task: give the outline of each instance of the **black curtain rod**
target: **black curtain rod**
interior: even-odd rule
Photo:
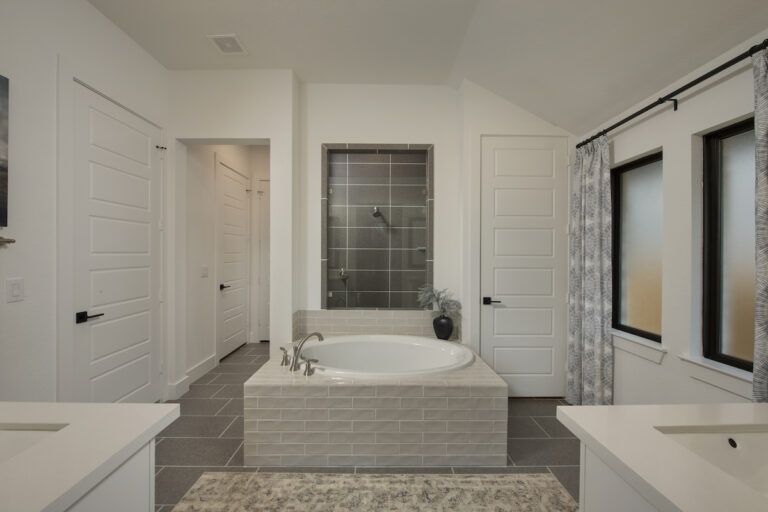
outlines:
[[[751,48],[708,72],[689,82],[652,103],[633,113],[592,136],[577,144],[575,148],[579,148],[636,118],[654,108],[670,101],[674,103],[674,110],[677,110],[677,101],[676,96],[745,59],[752,56],[755,53],[768,47],[768,38],[761,43],[751,47]]]

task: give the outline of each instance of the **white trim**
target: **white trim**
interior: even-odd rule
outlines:
[[[56,207],[56,332],[56,401],[75,401],[74,381],[74,325],[73,316],[74,278],[72,270],[74,263],[74,245],[73,241],[74,225],[74,140],[73,136],[75,84],[81,85],[160,129],[161,141],[165,136],[164,130],[156,123],[108,96],[98,86],[98,81],[90,77],[60,53],[57,57],[57,144],[56,167],[57,190]],[[164,356],[167,343],[163,301],[161,301],[161,325],[159,341],[160,379],[166,378],[168,363]],[[163,182],[165,178],[165,158],[160,158],[161,216],[168,192]],[[166,263],[161,252],[160,259],[160,276],[166,276]],[[162,245],[166,245],[167,229],[161,233]],[[163,277],[160,284],[162,290],[166,284]],[[166,387],[158,383],[158,390]]]
[[[636,335],[621,331],[613,328],[611,332],[612,335],[614,348],[618,349],[642,358],[657,364],[661,363],[668,350],[658,343]]]
[[[185,379],[190,379],[190,383],[195,381],[211,370],[215,368],[218,364],[218,360],[216,354],[213,354],[208,357],[204,359],[199,363],[191,368],[187,370]]]
[[[687,367],[689,371],[689,376],[694,379],[742,397],[751,400],[752,398],[752,373],[715,361],[688,354],[679,354],[678,357]]]
[[[192,378],[190,376],[186,376],[176,382],[171,383],[170,381],[165,388],[164,400],[175,400],[179,398],[183,395],[188,392],[190,383],[193,382]]]

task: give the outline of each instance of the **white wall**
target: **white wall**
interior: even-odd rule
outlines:
[[[701,171],[702,151],[700,134],[744,118],[753,112],[753,83],[751,62],[747,60],[700,88],[681,97],[678,111],[674,112],[671,107],[660,108],[645,118],[613,133],[613,163],[617,164],[663,148],[663,208],[664,212],[662,296],[662,345],[668,352],[659,364],[650,360],[661,354],[650,352],[650,359],[620,349],[615,351],[615,403],[644,403],[742,401],[750,396],[751,384],[745,380],[746,372],[734,371],[726,373],[686,362],[678,356],[687,356],[701,363],[701,346],[700,326],[701,314]],[[765,31],[631,109],[625,115],[650,102],[768,37]],[[648,353],[635,345],[628,345],[633,352]]]
[[[10,119],[9,228],[0,229],[0,235],[17,239],[17,243],[0,249],[0,394],[0,400],[55,400],[57,376],[56,288],[57,142],[57,60],[59,55],[80,79],[162,127],[167,126],[167,72],[156,61],[84,0],[3,0],[0,15],[0,73],[10,79]],[[11,277],[24,277],[26,298],[23,302],[5,304],[5,280]]]
[[[319,309],[321,296],[321,201],[321,144],[326,143],[395,143],[434,144],[435,196],[435,249],[434,276],[435,286],[449,288],[459,297],[461,293],[459,235],[460,216],[455,204],[459,201],[459,182],[461,145],[459,122],[458,94],[456,90],[446,86],[348,85],[318,84],[306,84],[301,87],[301,168],[302,242],[302,264],[306,277],[299,309]]]
[[[295,176],[297,163],[294,157],[294,128],[296,82],[292,70],[218,70],[214,71],[170,71],[170,117],[173,123],[169,130],[169,139],[184,140],[228,140],[234,143],[260,139],[270,139],[270,184],[272,200],[272,214],[270,218],[270,265],[271,281],[282,284],[270,288],[270,323],[273,355],[279,352],[278,344],[290,342],[292,327],[292,316],[294,309],[294,223],[296,203],[294,199]],[[177,316],[175,324],[177,339],[184,339],[186,327],[186,310],[184,293],[178,293]],[[180,161],[175,167],[176,189],[182,188],[185,179],[182,175],[184,167]],[[184,234],[176,237],[176,248],[185,247]],[[184,218],[181,206],[177,203],[176,216]],[[180,224],[179,228],[183,233],[188,228]]]
[[[215,314],[217,290],[215,259],[216,233],[216,180],[214,162],[215,157],[244,173],[248,173],[251,167],[249,146],[225,145],[197,145],[189,144],[187,148],[187,171],[186,220],[187,230],[186,245],[187,249],[186,288],[187,335],[186,340],[186,368],[187,372],[202,364],[215,365],[216,345],[216,327],[213,321]],[[208,277],[202,275],[203,267],[207,267]]]
[[[270,149],[268,145],[250,146],[251,198],[251,328],[250,338],[251,342],[257,342],[269,339],[269,209],[269,203]]]
[[[458,204],[458,212],[461,223],[461,239],[457,240],[456,249],[461,255],[461,266],[455,270],[462,283],[462,301],[464,306],[463,329],[465,341],[478,351],[480,344],[480,274],[481,148],[482,136],[517,135],[550,136],[570,137],[571,145],[576,141],[568,132],[545,121],[470,81],[463,80],[460,91],[463,152],[461,156],[461,179],[457,185],[460,191],[460,200]]]

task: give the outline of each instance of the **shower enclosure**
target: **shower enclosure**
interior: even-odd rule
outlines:
[[[329,309],[420,309],[416,299],[418,289],[426,283],[432,284],[433,252],[433,145],[394,145],[324,144],[322,148],[322,208],[323,232],[321,261],[323,281],[322,292],[322,307]]]

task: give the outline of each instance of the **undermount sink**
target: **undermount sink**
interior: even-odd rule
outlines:
[[[751,425],[706,425],[684,426],[659,426],[655,428],[702,458],[768,497],[768,460],[765,456],[768,452],[768,425],[753,424]]]
[[[68,424],[52,423],[0,423],[0,463],[2,463],[27,449],[65,427]]]

